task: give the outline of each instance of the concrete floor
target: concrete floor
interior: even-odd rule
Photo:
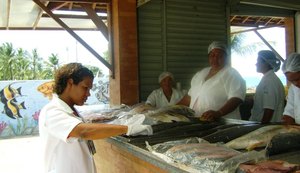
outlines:
[[[38,135],[33,137],[27,137],[8,139],[0,139],[0,172],[3,173],[41,173],[41,165],[40,160],[41,162],[39,143],[39,139]]]

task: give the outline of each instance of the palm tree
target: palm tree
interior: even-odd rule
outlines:
[[[39,57],[37,50],[38,49],[33,49],[32,52],[31,58],[31,62],[32,74],[33,72],[32,77],[32,79],[39,79],[43,76],[40,75],[42,71],[42,59],[43,58]]]
[[[52,53],[50,57],[49,55],[48,61],[50,62],[45,61],[44,63],[46,64],[46,68],[42,73],[44,79],[53,79],[54,75],[54,73],[59,67],[59,59],[57,54]]]
[[[29,78],[31,71],[29,68],[30,64],[30,62],[28,58],[29,53],[21,48],[19,48],[15,56],[15,60],[13,64],[14,78],[16,80],[25,80],[29,79]]]
[[[0,69],[2,74],[1,75],[1,79],[4,80],[12,80],[13,78],[13,67],[12,67],[15,56],[15,49],[14,51],[12,43],[8,43],[6,42],[5,44],[4,42],[0,48]]]
[[[250,38],[249,37],[247,33],[250,33],[248,32],[244,32],[242,33],[232,34],[231,37],[231,50],[241,56],[243,56],[251,54],[258,52],[258,49],[265,45],[263,42],[256,42],[248,44],[246,40]],[[276,45],[276,43],[271,41],[272,42],[268,42],[272,45]]]
[[[261,45],[262,47],[263,43],[259,42],[251,44],[244,44],[246,43],[247,35],[246,33],[239,33],[237,34],[232,34],[231,37],[231,50],[236,53],[242,56],[244,56],[248,54],[253,54],[251,53],[257,52],[257,50]]]

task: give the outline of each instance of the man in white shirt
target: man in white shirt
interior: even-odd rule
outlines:
[[[158,82],[160,84],[160,88],[153,91],[152,92],[148,97],[146,101],[146,104],[148,104],[154,107],[159,108],[163,107],[168,106],[174,105],[182,99],[183,95],[184,95],[182,91],[177,89],[173,87],[174,81],[174,77],[172,73],[168,72],[163,72],[159,75]]]

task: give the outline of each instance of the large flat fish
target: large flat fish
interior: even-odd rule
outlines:
[[[190,164],[193,161],[198,160],[196,161],[202,160],[207,161],[212,160],[219,159],[223,160],[234,156],[240,154],[240,152],[225,147],[207,143],[200,143],[196,144],[184,144],[175,146],[169,149],[165,154],[167,156],[178,162],[186,164]]]
[[[238,125],[231,127],[223,129],[221,129],[213,133],[203,137],[201,137],[211,143],[221,142],[226,143],[241,136],[253,131],[261,127],[263,127],[263,125],[259,124],[240,124],[242,125]]]
[[[127,141],[132,144],[141,146],[145,145],[145,141],[148,141],[151,145],[172,140],[176,140],[191,137],[196,137],[199,132],[207,130],[215,127],[220,125],[220,123],[218,122],[214,122],[212,123],[205,123],[187,124],[183,124],[179,126],[169,128],[164,130],[156,131],[153,135],[149,136],[144,136],[130,137],[126,138],[130,141]]]
[[[268,125],[263,127],[262,127],[247,134],[235,139],[230,141],[225,144],[228,147],[235,149],[244,149],[251,150],[258,147],[264,147],[269,143],[273,136],[274,136],[281,133],[286,133],[291,132],[300,133],[300,126],[292,125],[288,126],[282,125]]]
[[[197,133],[197,137],[203,138],[205,136],[209,135],[218,131],[232,127],[239,125],[237,124],[221,124],[213,128],[206,130],[200,131]]]

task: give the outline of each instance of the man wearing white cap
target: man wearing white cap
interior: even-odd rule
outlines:
[[[201,120],[208,121],[213,121],[221,117],[237,119],[241,119],[238,107],[243,101],[245,97],[246,91],[246,87],[244,79],[241,76],[236,70],[228,65],[228,61],[227,57],[228,51],[226,45],[220,42],[212,42],[208,48],[208,54],[210,67],[207,67],[200,71],[196,73],[192,79],[191,83],[191,87],[188,93],[178,104],[188,105],[189,104],[191,108],[195,110],[196,114]]]
[[[273,52],[269,50],[262,50],[258,52],[258,56],[256,65],[258,74],[262,72],[263,76],[261,80],[256,89],[256,92],[254,98],[254,103],[253,107],[251,111],[251,116],[249,120],[253,121],[257,121],[263,123],[276,122],[280,122],[281,120],[284,107],[284,101],[285,97],[283,84],[280,80],[276,75],[275,72],[279,70],[281,64],[279,59],[278,60]]]
[[[159,77],[158,80],[159,85],[160,83],[160,88],[153,91],[152,92],[148,97],[146,103],[147,104],[151,105],[151,106],[159,108],[167,106],[174,105],[179,101],[181,100],[184,94],[179,90],[176,89],[172,87],[174,82],[174,77],[172,73],[168,72],[162,72]]]
[[[290,124],[300,124],[300,104],[299,106],[300,100],[300,54],[296,53],[291,53],[288,57],[284,62],[282,68],[282,70],[286,77],[289,82],[291,82],[291,86],[289,88],[287,99],[287,103],[284,110],[282,119],[285,123]]]

